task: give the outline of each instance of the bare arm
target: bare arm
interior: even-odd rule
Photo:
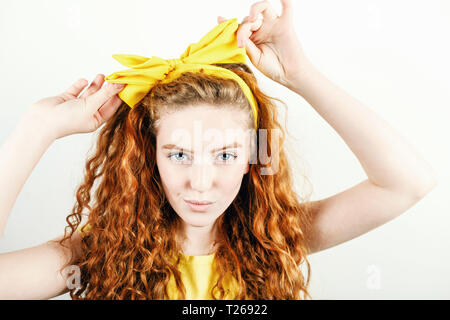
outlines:
[[[73,236],[72,246],[75,248],[73,260],[71,260],[71,250],[63,247],[57,243],[49,241],[37,246],[7,253],[0,253],[0,299],[47,299],[55,297],[68,292],[69,288],[68,285],[72,285],[71,281],[74,276],[72,273],[75,269],[71,268],[70,263],[78,257],[81,240],[80,231],[76,231]],[[69,262],[69,268],[61,273],[60,269]],[[59,237],[53,240],[59,240],[63,237]],[[71,276],[68,282],[69,271]]]
[[[0,239],[3,234],[4,229],[6,225],[8,217],[19,194],[29,176],[44,153],[54,140],[48,125],[37,116],[28,111],[21,119],[13,131],[0,148]]]
[[[64,277],[58,272],[70,257],[70,251],[55,243],[47,242],[37,246],[12,252],[0,253],[0,299],[47,299],[68,292]],[[0,148],[0,235],[2,235],[9,215],[20,191],[34,168],[43,154],[54,140],[51,131],[51,127],[37,114],[28,111],[19,122],[11,134]],[[74,245],[79,245],[79,237],[76,233]]]
[[[370,182],[376,185],[396,192],[409,194],[415,196],[421,196],[429,191],[436,183],[436,176],[433,169],[409,143],[396,130],[369,108],[337,86],[316,69],[312,64],[308,62],[301,73],[302,77],[290,86],[291,90],[301,95],[340,136],[358,159]]]
[[[303,97],[341,137],[358,159],[369,179],[331,197],[318,201],[313,202],[314,214],[314,241],[310,244],[314,251],[319,251],[349,240],[367,232],[383,224],[401,214],[411,207],[427,194],[437,184],[435,172],[430,166],[407,141],[386,122],[370,109],[335,85],[322,74],[312,64],[307,63],[301,71],[295,83],[291,83],[288,87]]]
[[[73,134],[93,132],[109,119],[116,111],[122,102],[117,93],[124,88],[111,85],[104,85],[104,76],[99,73],[89,87],[82,93],[86,85],[86,80],[80,79],[72,84],[69,88],[59,95],[44,98],[36,102],[29,108],[12,133],[0,148],[0,238],[3,233],[10,212],[25,182],[41,157],[54,140]],[[67,291],[65,280],[59,271],[67,262],[76,261],[80,253],[81,236],[77,230],[72,237],[70,245],[66,248],[54,242],[47,242],[31,248],[0,254],[0,298],[43,299],[59,295]],[[74,257],[70,257],[73,250]]]

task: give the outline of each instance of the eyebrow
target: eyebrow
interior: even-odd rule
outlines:
[[[230,148],[242,148],[242,145],[236,142],[231,144],[211,150],[211,154],[212,153]],[[162,145],[162,149],[177,149],[187,151],[191,153],[193,153],[192,151],[186,148],[181,147],[174,144],[167,144],[163,146]]]

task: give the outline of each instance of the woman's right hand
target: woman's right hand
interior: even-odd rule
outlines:
[[[116,112],[122,101],[117,95],[124,87],[123,83],[118,87],[111,83],[104,84],[104,75],[98,74],[83,94],[79,95],[87,85],[87,80],[83,79],[78,80],[74,83],[64,92],[56,96],[44,98],[36,102],[27,110],[26,115],[31,117],[38,121],[43,121],[50,131],[55,140],[72,134],[92,132],[96,130],[112,116]]]

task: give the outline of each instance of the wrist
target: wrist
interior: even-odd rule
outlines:
[[[21,126],[25,130],[31,131],[31,132],[42,137],[42,139],[49,143],[51,143],[57,139],[56,129],[53,123],[50,118],[45,115],[41,112],[36,112],[32,107],[28,110],[27,110],[20,120],[17,126]]]
[[[308,83],[312,78],[318,71],[315,67],[309,60],[305,58],[302,63],[297,70],[291,72],[290,77],[286,81],[285,86],[291,90],[301,95],[301,94],[306,83]]]

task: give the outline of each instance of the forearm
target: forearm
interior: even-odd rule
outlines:
[[[317,70],[311,63],[302,73],[302,78],[289,85],[290,89],[302,96],[341,137],[358,159],[369,180],[374,184],[382,187],[421,196],[436,184],[436,177],[433,169],[409,143],[385,121],[374,112],[333,83]]]
[[[0,148],[0,238],[3,233],[10,212],[23,186],[34,168],[44,153],[54,140],[50,132],[49,128],[39,121],[36,117],[26,114],[20,120],[10,135]]]

